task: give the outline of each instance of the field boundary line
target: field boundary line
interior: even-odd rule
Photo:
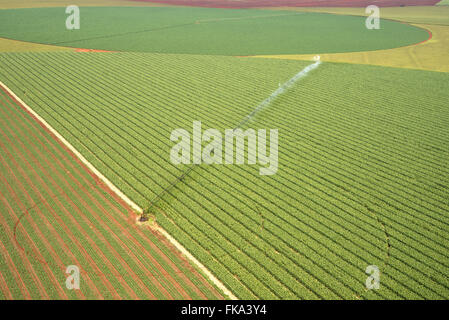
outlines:
[[[8,87],[0,80],[0,86],[27,110],[31,114],[50,132],[58,139],[85,165],[106,184],[107,187],[112,191],[128,205],[137,212],[142,213],[143,209],[134,202],[122,192],[107,178],[90,163],[87,159],[54,128],[49,124],[37,113],[21,99]],[[208,277],[210,281],[220,289],[227,296],[232,300],[237,300],[239,299],[198,260],[180,243],[169,234],[166,230],[159,226],[156,229],[173,245]]]

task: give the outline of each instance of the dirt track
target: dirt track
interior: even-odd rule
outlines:
[[[315,55],[319,54],[322,61],[375,65],[402,68],[445,72],[449,72],[449,56],[446,54],[449,47],[449,26],[428,25],[422,24],[414,24],[429,31],[429,39],[421,43],[404,47],[382,50],[378,50],[362,52],[352,52],[342,53],[322,54],[318,52],[316,54],[302,55],[285,55],[255,56],[262,58],[268,58],[298,60],[312,60]]]

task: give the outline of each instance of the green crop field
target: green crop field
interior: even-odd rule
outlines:
[[[382,29],[374,32],[365,28],[365,18],[313,13],[288,12],[261,10],[234,10],[199,8],[124,8],[82,7],[81,30],[66,30],[64,8],[44,8],[0,10],[0,37],[61,46],[119,51],[224,55],[298,54],[303,53],[328,53],[385,49],[417,43],[428,38],[427,32],[419,28],[393,21],[382,20]]]
[[[278,128],[281,142],[278,174],[271,176],[260,176],[254,166],[208,166],[199,168],[162,198],[154,210],[158,222],[192,252],[240,298],[314,299],[319,298],[424,298],[441,299],[449,296],[448,267],[448,190],[449,179],[447,109],[449,75],[443,73],[327,63],[316,70],[259,114],[248,126],[255,128]],[[243,58],[126,53],[2,54],[0,76],[11,89],[23,93],[27,102],[131,198],[144,207],[185,168],[171,164],[169,157],[171,131],[176,128],[189,128],[194,120],[201,120],[205,128],[232,128],[270,93],[309,63]],[[377,265],[383,271],[382,291],[366,291],[364,269],[368,265]]]

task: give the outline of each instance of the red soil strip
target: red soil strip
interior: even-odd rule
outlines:
[[[114,199],[119,200],[118,202],[123,206],[128,209],[128,213],[133,211],[119,198],[118,198],[116,194],[100,181],[98,177],[93,174],[90,170],[86,168],[76,156],[69,151],[61,141],[57,140],[56,140],[63,148],[71,154],[74,159],[84,167],[84,169],[88,170],[89,174],[94,177],[99,186],[101,187],[111,195]],[[146,236],[142,235],[145,239],[148,242],[158,250],[159,250],[160,255],[168,262],[172,262],[170,263],[179,271],[179,275],[182,275],[182,278],[186,279],[189,285],[191,285],[198,294],[204,298],[206,298],[205,297],[197,287],[191,283],[189,279],[178,269],[177,268],[170,259],[163,254],[158,247],[153,244]],[[184,290],[175,280],[171,278],[163,268],[159,265],[157,269],[162,270],[165,277],[169,276],[171,281],[179,291],[177,292],[183,293],[184,298],[189,298],[185,291]],[[125,231],[127,238],[132,238],[132,235],[120,224],[114,219],[112,218],[115,224],[120,226],[123,231]],[[206,284],[213,289],[214,294],[218,297],[222,297],[208,284],[208,282],[204,280],[200,274],[196,274],[196,276]],[[76,183],[88,194],[90,198],[94,200],[94,199],[90,194],[79,181],[76,180]],[[6,92],[11,99],[12,99],[26,111],[30,116],[34,118],[34,116],[28,112],[28,110],[22,106],[10,95]],[[41,123],[35,118],[34,120],[36,120],[41,127],[42,127],[55,138],[51,132]],[[114,211],[118,212],[123,217],[123,213],[117,208],[113,205],[112,206],[114,210]],[[149,255],[139,242],[135,239],[133,239],[137,245],[138,244],[145,251],[142,251]],[[52,152],[49,152],[52,156],[57,161],[59,165],[63,166],[60,162],[55,156]],[[133,255],[133,260],[134,260],[140,264],[140,262],[137,257]],[[38,140],[45,148],[47,152],[48,150],[43,143],[39,140]],[[98,193],[96,194],[100,194],[99,192],[96,188],[92,188]],[[70,161],[66,162],[69,164],[76,170],[70,162]],[[104,208],[102,207],[101,206],[102,212],[106,212]],[[93,214],[95,214],[94,211],[89,209],[89,211]],[[127,223],[127,220],[125,216],[124,218],[124,222]],[[64,180],[66,184],[70,186],[70,184],[65,180]],[[70,201],[71,201],[68,197],[65,193],[65,197]],[[86,183],[87,182],[83,176],[84,175],[80,175],[84,179]],[[132,272],[133,271],[129,269],[129,265],[128,267],[128,271]],[[32,120],[28,119],[27,119],[29,123]],[[109,202],[109,200],[105,198],[104,200],[105,200]],[[155,258],[150,255],[149,256],[153,259]],[[32,125],[35,126],[35,124],[33,121]],[[118,239],[116,235],[114,234],[115,238]],[[56,150],[59,154],[59,150],[56,149]],[[157,263],[156,259],[153,262]],[[31,130],[31,134],[34,135],[32,131]],[[103,224],[104,225],[104,221],[101,221]],[[38,147],[36,150],[40,151],[39,150]],[[179,255],[178,251],[176,254]],[[42,135],[40,131],[38,132]],[[70,176],[73,178],[72,174]],[[153,279],[154,281],[154,276],[153,275]],[[117,255],[116,251],[115,254]],[[141,282],[140,285],[142,286]],[[48,142],[50,142],[49,139]],[[148,269],[147,272],[149,272]],[[168,294],[167,291],[166,294]]]
[[[217,8],[234,8],[232,9],[245,8],[272,7],[366,7],[369,5],[376,5],[380,7],[395,7],[403,5],[410,6],[433,6],[441,0],[275,0],[242,0],[238,1],[234,0],[129,0],[131,1],[135,1],[159,3],[171,5]]]

